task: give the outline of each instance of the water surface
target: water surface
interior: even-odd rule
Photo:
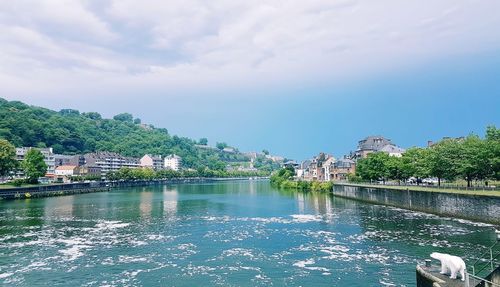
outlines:
[[[415,286],[415,265],[434,251],[452,253],[461,256],[471,256],[484,250],[495,241],[494,226],[336,198],[326,193],[305,193],[272,189],[267,181],[233,181],[219,183],[172,185],[149,187],[116,189],[111,192],[0,202],[0,284],[8,286],[382,286]]]

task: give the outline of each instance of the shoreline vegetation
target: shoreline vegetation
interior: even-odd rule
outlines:
[[[308,181],[298,180],[294,180],[294,176],[295,172],[293,168],[283,168],[273,174],[270,178],[271,186],[284,189],[294,189],[304,191],[332,191],[333,186],[333,182]]]
[[[7,199],[24,199],[44,197],[48,197],[68,195],[84,193],[90,193],[108,191],[114,188],[148,186],[166,184],[195,183],[214,182],[220,181],[243,180],[256,180],[267,179],[270,177],[262,176],[256,176],[252,177],[248,176],[242,176],[240,177],[177,177],[157,179],[143,180],[139,179],[133,180],[98,181],[94,182],[66,183],[44,184],[33,185],[0,189],[0,200]]]
[[[205,169],[177,171],[167,169],[165,170],[155,170],[148,168],[134,169],[136,168],[121,168],[119,171],[107,174],[106,180],[111,182],[120,181],[157,181],[173,179],[194,178],[218,178],[222,179],[229,178],[243,178],[264,177],[268,177],[269,173],[265,171],[226,171]],[[10,183],[4,184],[0,184],[0,190],[14,188],[24,188],[44,186],[60,185],[64,183],[42,184],[32,184],[18,181],[14,184]],[[71,183],[92,182],[106,182],[101,180],[89,180],[85,177],[73,176]]]

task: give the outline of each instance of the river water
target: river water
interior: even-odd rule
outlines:
[[[231,181],[203,184],[184,184],[116,189],[109,192],[26,200],[4,201],[0,203],[0,285],[9,286],[415,286],[415,266],[434,251],[450,253],[460,256],[476,256],[495,241],[494,229],[492,225],[471,222],[337,198],[327,193],[306,193],[273,189],[267,181]]]

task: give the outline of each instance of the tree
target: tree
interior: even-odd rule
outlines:
[[[428,163],[429,151],[430,150],[416,147],[412,147],[405,151],[401,157],[403,173],[406,179],[413,176],[419,179],[429,176],[429,168]],[[416,183],[420,182],[418,179]]]
[[[200,145],[204,145],[205,147],[208,143],[208,139],[206,138],[200,138],[198,144]]]
[[[217,141],[216,146],[219,150],[223,150],[225,148],[229,146],[224,142],[218,142]]]
[[[46,173],[47,169],[47,165],[44,161],[44,157],[42,153],[38,150],[34,149],[30,149],[25,155],[25,157],[22,163],[22,166],[29,183],[38,183],[38,178],[43,177]]]
[[[16,168],[17,168],[18,163],[16,159],[16,153],[15,148],[9,141],[2,139],[0,139],[0,176],[5,176],[7,175]]]
[[[387,153],[381,152],[374,152],[376,153],[371,153],[365,158],[358,161],[356,169],[356,174],[365,180],[381,180],[385,181],[388,175],[388,163],[391,157]]]
[[[471,187],[472,180],[477,179],[482,180],[489,177],[493,172],[490,160],[492,157],[485,141],[481,140],[478,136],[470,135],[461,143],[460,158],[457,170],[460,175],[467,181],[467,186]]]
[[[500,141],[500,129],[498,129],[494,126],[488,126],[486,130],[486,140],[491,141]]]
[[[133,121],[133,115],[129,113],[121,113],[119,114],[114,116],[113,119],[118,121],[132,123]]]
[[[99,113],[95,112],[89,112],[85,113],[82,113],[82,116],[86,117],[93,120],[101,120],[102,118],[102,117]]]
[[[500,180],[500,129],[498,129],[494,126],[488,126],[486,133],[486,146],[489,151],[490,159],[491,173],[489,177],[493,179]]]
[[[393,156],[389,156],[389,157],[386,162],[387,173],[387,177],[390,179],[398,180],[398,182],[399,182],[408,178],[407,173],[405,172],[402,158]]]
[[[137,119],[134,119],[133,123],[134,121],[134,124],[141,124],[141,119],[139,118],[135,118]]]
[[[269,151],[265,149],[263,149],[262,152],[263,154],[268,155],[269,155]]]
[[[442,179],[450,180],[454,180],[458,175],[458,169],[461,164],[460,159],[461,150],[459,141],[455,139],[446,139],[437,143],[430,148],[429,149],[428,158],[426,161],[429,168],[429,175],[433,176],[438,178],[438,186],[440,186]]]

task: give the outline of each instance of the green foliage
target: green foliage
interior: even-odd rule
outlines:
[[[488,126],[486,130],[486,136],[485,136],[487,141],[500,141],[500,129],[498,129],[494,126]]]
[[[52,147],[55,153],[70,154],[80,154],[98,151],[105,151],[116,152],[126,156],[141,157],[145,154],[157,154],[165,156],[171,154],[182,156],[183,166],[189,168],[207,167],[218,170],[224,170],[227,162],[247,162],[250,160],[241,154],[229,154],[211,149],[201,149],[196,147],[196,141],[184,137],[172,136],[163,128],[145,127],[134,123],[132,114],[125,113],[117,115],[112,119],[104,119],[96,112],[79,113],[78,111],[66,109],[58,112],[38,107],[31,106],[15,101],[7,101],[0,98],[0,138],[8,140],[15,146],[41,146]],[[277,167],[264,164],[261,168],[270,171]],[[224,147],[228,145],[223,143]]]
[[[363,180],[360,176],[353,173],[349,173],[347,176],[348,181],[351,182],[355,183],[358,182],[362,182]]]
[[[262,153],[266,155],[269,155],[269,151],[265,149],[261,151],[263,152]]]
[[[30,149],[25,155],[25,157],[22,163],[22,167],[26,176],[28,183],[38,183],[38,178],[44,176],[47,170],[47,166],[44,161],[44,157],[42,153],[38,150],[34,149]]]
[[[401,160],[402,164],[404,179],[411,178],[409,177],[424,178],[429,175],[429,149],[425,149],[416,147],[412,147],[407,150],[402,156]]]
[[[267,176],[268,173],[261,171],[250,172],[238,171],[212,170],[205,168],[201,168],[198,170],[192,170],[176,171],[168,169],[155,171],[151,169],[138,169],[122,168],[115,172],[108,173],[107,178],[110,180],[157,180],[161,179],[184,178],[202,177],[207,178],[220,178],[243,177],[258,177]]]
[[[6,140],[4,140],[0,139],[0,177],[8,175],[11,171],[13,171],[17,168],[18,164],[17,160],[16,159],[16,153],[15,148],[11,143]]]
[[[20,187],[21,186],[25,183],[26,183],[24,179],[15,179],[11,181],[10,180],[9,184],[16,187]]]
[[[293,168],[289,167],[287,168],[283,168],[274,173],[271,177],[271,184],[276,187],[284,189],[295,189],[305,191],[331,191],[333,187],[333,183],[331,182],[307,181],[293,180],[294,172]]]
[[[470,187],[473,180],[500,179],[500,141],[499,130],[493,126],[489,126],[486,132],[486,138],[482,139],[475,135],[471,135],[463,139],[445,139],[425,149],[421,148],[411,148],[406,151],[401,158],[390,157],[386,154],[381,152],[377,153],[369,154],[367,158],[358,161],[356,171],[356,175],[363,180],[385,180],[389,179],[398,180],[405,180],[411,177],[421,178],[428,177],[437,177],[439,186],[442,179],[449,180],[454,180],[458,178],[465,179]]]
[[[227,147],[229,146],[224,142],[217,142],[216,145],[217,149],[222,150]]]
[[[132,123],[133,121],[133,115],[129,113],[122,113],[117,115],[116,115],[112,118],[115,120],[127,123]]]
[[[206,138],[200,138],[198,144],[200,145],[204,145],[205,147],[208,143],[208,139]]]
[[[365,158],[358,161],[356,168],[356,174],[362,178],[366,180],[381,180],[385,181],[389,175],[389,165],[390,157],[387,153],[381,152],[377,152],[375,153],[371,153]]]

